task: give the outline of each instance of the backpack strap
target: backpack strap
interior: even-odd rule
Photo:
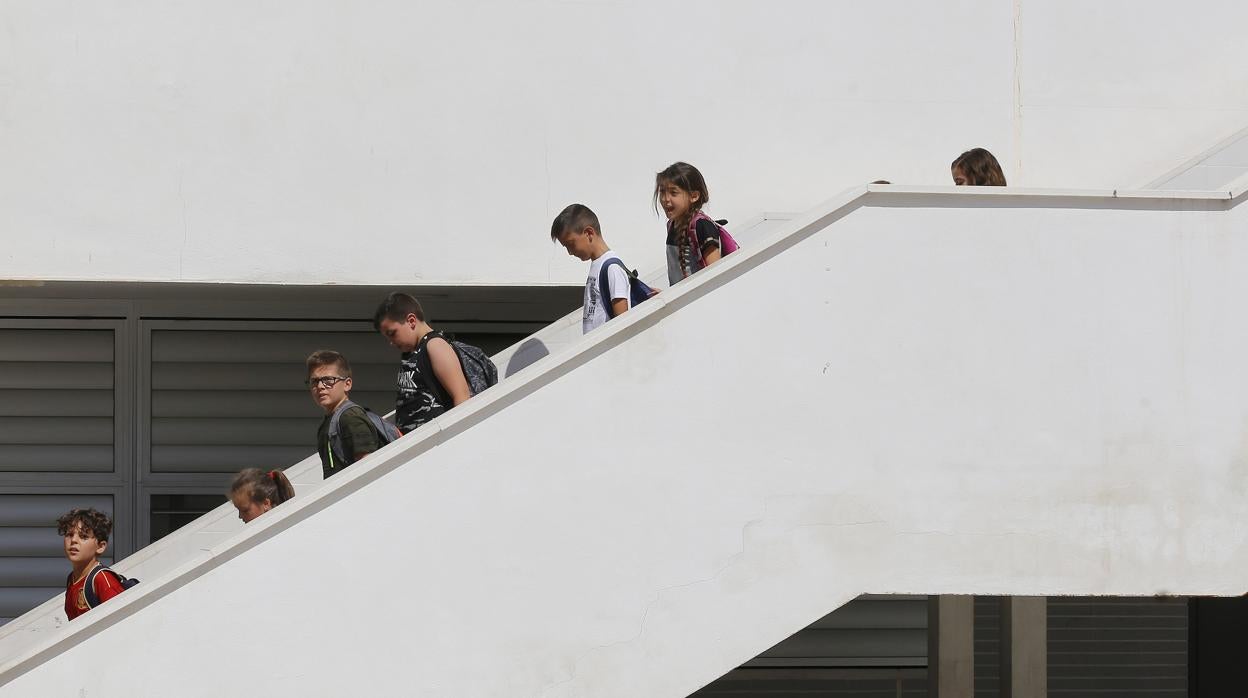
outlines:
[[[701,247],[698,240],[696,227],[698,222],[702,220],[708,221],[718,230],[720,241],[719,245],[721,257],[738,250],[739,246],[726,229],[727,220],[717,220],[712,218],[703,211],[699,210],[691,217],[686,233],[691,250],[691,260],[695,271],[702,269],[706,266]]]
[[[426,377],[425,384],[434,394],[445,408],[449,409],[453,406],[450,394],[442,385],[434,372],[427,344],[435,338],[440,338],[447,342],[456,352],[457,357],[460,361],[462,372],[462,360],[454,343],[438,330],[432,330],[422,337],[416,349],[418,367],[422,376]]]
[[[722,235],[722,226],[714,219],[701,210],[699,210],[691,217],[687,232],[691,246],[696,250],[697,261],[702,262],[702,252],[701,245],[697,236],[697,223],[700,221],[707,221],[713,225]]]
[[[341,417],[345,410],[357,405],[348,398],[336,408],[331,417],[327,431],[328,449],[330,457],[330,465],[331,469],[339,467],[336,462],[345,466],[350,461],[349,457],[343,450],[340,435],[340,425]]]
[[[101,603],[94,588],[94,583],[97,576],[102,572],[106,572],[116,578],[119,584],[126,589],[127,578],[117,573],[107,566],[97,564],[88,574],[84,584],[84,596],[89,608],[94,608]]]
[[[598,283],[600,297],[600,301],[609,319],[616,317],[612,306],[613,297],[611,297],[608,271],[611,266],[618,265],[623,269],[627,277],[631,277],[631,275],[621,259],[614,257],[605,261],[599,270]],[[628,296],[631,304],[631,288]]]

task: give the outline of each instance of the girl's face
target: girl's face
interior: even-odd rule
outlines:
[[[677,220],[686,216],[694,209],[700,197],[698,192],[690,192],[669,181],[660,181],[659,186],[659,202],[669,220]]]
[[[272,508],[272,505],[269,499],[265,499],[261,502],[257,502],[251,499],[245,491],[238,491],[231,494],[231,499],[238,512],[239,517],[244,523],[248,523]]]
[[[951,169],[951,173],[955,186],[966,186],[970,184],[970,180],[966,175],[961,168],[957,166],[953,166]]]

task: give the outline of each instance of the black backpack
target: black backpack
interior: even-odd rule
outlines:
[[[428,335],[425,343],[436,337],[440,337],[449,343],[456,352],[464,375],[470,390],[470,395],[474,396],[498,383],[498,373],[496,365],[481,348],[446,337],[441,331],[433,330]],[[429,376],[428,387],[448,409],[453,406],[450,396],[434,374],[427,348],[418,355],[419,369],[422,376]]]
[[[106,571],[115,576],[124,590],[130,589],[139,583],[139,580],[134,578],[128,578],[103,565],[98,565],[90,571],[84,584],[84,596],[89,609],[93,609],[101,603],[94,589],[94,582],[97,575],[102,572]],[[72,585],[72,579],[73,573],[71,572],[67,579],[67,587]]]
[[[349,463],[349,456],[343,451],[339,427],[341,416],[346,409],[357,406],[361,408],[378,434],[379,443],[378,448],[386,445],[396,440],[402,435],[400,430],[393,424],[385,421],[382,417],[368,408],[346,399],[334,412],[330,419],[327,431],[328,445],[333,457],[340,463]]]
[[[599,271],[598,282],[600,298],[609,320],[615,317],[612,305],[607,271],[613,265],[619,265],[625,272],[628,278],[630,299],[630,307],[634,307],[657,294],[657,291],[650,287],[640,279],[635,270],[629,270],[619,258],[614,257],[604,262]]]

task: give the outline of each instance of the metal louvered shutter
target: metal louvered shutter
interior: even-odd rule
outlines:
[[[0,471],[47,473],[70,472],[113,472],[115,435],[114,356],[115,335],[112,329],[73,329],[35,326],[0,328],[0,418]]]
[[[1130,696],[1134,698],[1184,698],[1187,694],[1188,626],[1188,600],[1179,598],[1050,597],[1048,601],[1049,696]]]
[[[117,361],[121,320],[45,319],[11,319],[0,320],[0,497],[0,624],[63,592],[69,566],[54,522],[71,508],[92,507],[113,515],[117,493],[124,487],[129,442],[115,416],[129,405],[127,392],[117,390],[122,374]],[[124,524],[114,531],[106,559],[110,561],[117,550],[128,553],[130,529]]]
[[[1049,597],[1047,601],[1048,695],[1079,697],[1128,695],[1134,698],[1184,698],[1187,694],[1188,600],[1171,598]],[[1001,597],[975,597],[975,697],[994,698],[1000,694],[1001,628]]]
[[[840,668],[815,668],[811,669],[737,669],[695,693],[689,698],[928,698],[926,669]]]
[[[824,696],[899,698],[921,698],[926,695],[927,596],[864,595],[815,622],[694,694],[695,698],[730,696],[757,698],[782,698],[813,695]]]
[[[862,667],[875,666],[898,667],[925,667],[927,647],[927,596],[886,596],[864,595],[822,618],[748,662],[744,667]]]
[[[974,692],[975,698],[996,698],[1000,697],[1001,659],[1001,611],[1002,597],[990,596],[976,596],[973,601],[974,607],[973,614]]]
[[[346,355],[353,368],[351,399],[383,415],[393,408],[395,379],[399,355],[370,327],[364,324],[324,323],[323,328],[314,323],[232,322],[156,322],[145,323],[150,334],[150,473],[232,473],[247,467],[273,468],[290,466],[315,452],[315,433],[323,415],[304,386],[306,357],[315,350],[330,348]]]

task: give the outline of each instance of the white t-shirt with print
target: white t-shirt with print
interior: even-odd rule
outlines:
[[[600,257],[592,261],[584,291],[583,310],[583,332],[587,333],[607,322],[609,317],[600,297],[599,280],[599,273],[604,263],[610,259],[618,259],[618,255],[612,251],[608,251]],[[609,289],[613,299],[625,299],[631,308],[629,281],[628,276],[622,265],[612,265],[608,272]]]

